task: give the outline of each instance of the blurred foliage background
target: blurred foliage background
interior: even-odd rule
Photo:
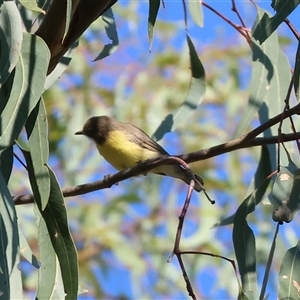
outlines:
[[[116,171],[99,156],[91,141],[74,135],[89,117],[95,115],[109,115],[122,121],[131,122],[151,135],[170,111],[178,108],[188,91],[191,77],[188,49],[186,43],[181,1],[165,1],[165,8],[161,8],[154,31],[154,42],[150,53],[147,33],[148,3],[135,1],[119,1],[113,8],[118,30],[120,45],[114,54],[100,61],[92,62],[106,42],[102,22],[99,18],[84,34],[70,65],[55,85],[45,92],[44,97],[49,122],[50,166],[55,172],[62,187],[71,186],[93,181]],[[108,189],[66,199],[66,203],[71,231],[78,250],[80,287],[87,292],[81,295],[79,299],[184,299],[188,297],[181,271],[175,258],[170,263],[166,262],[172,251],[180,212],[185,198],[186,186],[178,181],[149,174],[124,181]],[[159,143],[171,154],[180,154],[207,148],[231,140],[248,101],[251,66],[251,50],[245,40],[224,21],[204,9],[204,27],[200,28],[188,17],[188,29],[206,71],[207,89],[202,105],[174,132],[166,134]],[[255,172],[260,153],[259,148],[248,148],[210,159],[191,164],[192,169],[204,178],[206,190],[217,203],[213,206],[206,200],[203,194],[194,194],[186,218],[180,249],[209,252],[235,259],[232,238],[232,226],[212,227],[223,219],[235,212],[237,207],[248,194],[248,187]],[[218,258],[199,255],[185,255],[184,260],[194,291],[199,299],[232,299],[238,296],[238,286],[231,263]],[[248,218],[256,237],[259,283],[261,284],[276,224],[271,219],[272,208],[266,198]],[[277,288],[277,275],[284,252],[298,241],[299,218],[281,229],[272,267],[275,271],[268,282],[269,299],[274,299]],[[33,205],[17,206],[19,224],[33,251],[38,256],[38,244]],[[16,194],[26,194],[30,190],[25,170],[16,161],[10,189]],[[37,271],[24,260],[20,265],[23,271],[23,283],[28,299],[35,293]],[[244,19],[250,28],[255,18],[255,9],[250,2],[237,3]],[[289,54],[295,45],[287,31],[281,29],[281,47]],[[215,4],[217,9],[235,22],[237,18],[231,10],[230,0]],[[259,123],[254,119],[249,130]]]

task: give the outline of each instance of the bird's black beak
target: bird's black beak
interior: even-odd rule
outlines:
[[[82,131],[75,132],[75,135],[84,135],[83,131],[81,130]]]

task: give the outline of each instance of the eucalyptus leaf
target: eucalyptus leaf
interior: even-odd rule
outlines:
[[[292,299],[298,299],[299,297],[300,279],[300,275],[299,271],[300,267],[300,259],[299,244],[295,245],[297,246],[291,248],[286,252],[282,261],[279,273],[279,283],[278,298],[279,300]]]
[[[273,185],[272,194],[273,201],[272,202],[275,207],[274,211],[273,220],[280,223],[285,222],[291,222],[300,209],[300,171],[299,169],[292,173],[287,167],[281,166],[280,171],[277,175]]]
[[[13,147],[11,144],[11,146],[4,150],[5,151],[0,152],[0,169],[4,178],[6,183],[8,183],[12,171],[13,163]]]
[[[294,79],[293,81],[294,85],[295,92],[298,102],[300,98],[299,92],[300,74],[300,42],[299,40],[298,45],[295,60],[294,75],[293,73]]]
[[[188,6],[191,16],[193,20],[198,26],[203,27],[204,24],[203,19],[202,2],[202,0],[197,0],[199,1],[193,0],[188,0]]]
[[[100,60],[110,55],[115,52],[119,44],[119,40],[117,31],[116,26],[115,20],[112,9],[110,7],[109,9],[105,11],[105,13],[101,16],[104,23],[105,29],[107,36],[111,41],[111,43],[105,45],[99,55],[93,60],[96,61]]]
[[[148,28],[149,46],[149,51],[151,51],[153,39],[153,32],[156,20],[160,5],[160,0],[149,0],[149,4],[148,23]]]
[[[21,50],[23,36],[22,21],[17,7],[15,1],[6,1],[0,0],[0,54],[0,68],[1,72],[0,79],[0,89],[9,76],[16,65],[18,61]]]
[[[261,46],[252,38],[252,70],[250,88],[250,93],[247,106],[244,113],[241,117],[241,121],[238,125],[232,138],[236,138],[244,134],[249,127],[256,114],[261,108],[263,103],[266,103],[268,109],[272,109],[272,114],[269,112],[267,116],[262,116],[260,121],[264,121],[282,111],[284,103],[283,102],[289,85],[290,73],[290,64],[280,48],[278,40],[278,36],[275,31]],[[267,13],[263,10],[258,8],[256,21],[253,27],[255,28],[262,18],[263,13]]]
[[[35,213],[37,217],[38,231],[38,239],[39,251],[40,255],[41,267],[38,273],[38,280],[37,299],[50,299],[53,294],[59,277],[61,278],[61,274],[59,274],[58,261],[52,244],[49,235],[46,224],[40,213],[36,205],[35,209]]]
[[[23,299],[21,273],[18,267],[20,260],[19,256],[20,252],[18,227],[17,220],[17,216],[14,203],[2,174],[0,172],[0,185],[1,189],[0,198],[0,240],[1,244],[0,251],[0,283],[1,299]]]
[[[19,231],[20,249],[20,253],[22,256],[24,258],[33,266],[38,269],[40,268],[40,264],[36,257],[33,253],[22,231],[19,227]]]
[[[77,252],[68,226],[67,213],[62,193],[56,178],[51,169],[49,169],[51,184],[51,190],[49,200],[47,206],[41,213],[46,224],[52,244],[59,261],[65,291],[66,295],[65,299],[77,299],[78,287],[78,269]]]
[[[47,71],[50,54],[48,48],[43,40],[37,36],[24,33],[24,37],[20,56],[14,72],[9,76],[12,76],[11,80],[7,80],[5,84],[9,84],[9,88],[2,87],[0,91],[0,96],[2,100],[6,105],[4,105],[1,113],[0,144],[0,151],[2,151],[11,145],[18,136],[21,130],[25,124],[26,120],[36,105],[42,93]]]
[[[244,291],[252,291],[256,290],[257,286],[256,263],[256,248],[255,237],[252,230],[249,226],[247,220],[246,222],[247,211],[243,211],[242,209],[238,209],[234,219],[233,236],[233,240],[234,248],[238,264],[239,270],[241,276],[242,286]],[[253,204],[249,202],[250,206]],[[245,208],[245,206],[242,207]]]
[[[298,5],[300,2],[300,0],[275,0],[277,1],[272,1],[272,7],[276,10],[276,14],[272,17],[271,17],[266,13],[264,14],[262,18],[257,25],[253,32],[253,37],[261,43],[262,43],[268,39],[268,38],[278,27],[293,11]]]
[[[30,150],[30,154],[32,161],[34,173],[39,191],[41,199],[41,205],[42,211],[46,206],[49,198],[50,190],[50,177],[48,169],[46,165],[48,162],[49,155],[48,136],[48,127],[47,120],[46,111],[43,99],[40,99],[37,105],[28,118],[25,126],[28,138]]]
[[[192,75],[191,84],[187,95],[185,99],[179,108],[175,112],[168,114],[161,124],[154,133],[152,137],[157,141],[163,137],[165,133],[170,132],[175,128],[185,123],[188,118],[194,113],[203,99],[206,89],[205,75],[205,71],[203,66],[199,58],[195,48],[192,41],[188,35],[186,35],[188,47],[189,47],[190,60],[191,74]]]
[[[246,210],[244,210],[246,214],[250,214],[255,210],[255,206],[259,204],[262,200],[270,183],[271,179],[269,176],[271,173],[271,168],[269,155],[269,151],[267,146],[262,146],[262,149],[260,158],[259,163],[252,182],[248,190],[252,191],[244,200],[240,206],[246,205]],[[236,212],[234,214],[224,219],[219,223],[214,225],[214,227],[222,226],[226,225],[233,224],[235,218]],[[249,206],[249,202],[255,204]]]
[[[45,10],[44,10],[38,6],[37,1],[35,0],[19,0],[17,1],[21,3],[21,5],[22,5],[27,9],[31,11],[37,12],[40,13],[45,14]]]
[[[41,198],[33,168],[33,163],[29,152],[21,148],[21,150],[26,160],[30,182],[34,196],[35,202],[46,224],[53,248],[59,261],[66,297],[65,299],[77,299],[78,283],[78,269],[77,254],[75,246],[69,230],[67,219],[67,213],[63,197],[55,175],[49,167],[50,183],[50,191],[49,200],[44,210],[42,210],[41,202]]]

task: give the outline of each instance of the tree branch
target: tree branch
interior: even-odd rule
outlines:
[[[83,184],[71,187],[62,188],[63,197],[70,197],[89,193],[98,190],[109,188],[114,185],[131,177],[146,173],[157,166],[165,164],[174,164],[174,160],[167,156],[162,156],[141,163],[130,169],[124,170],[115,174],[107,176],[102,180],[99,180],[91,183]],[[210,158],[236,150],[245,148],[278,143],[278,136],[276,136],[265,138],[256,138],[251,141],[248,140],[246,136],[206,149],[186,154],[175,156],[189,163]],[[16,205],[33,203],[33,195],[21,195],[19,196],[13,197]],[[289,134],[281,134],[281,142],[286,142],[300,139],[300,132]]]

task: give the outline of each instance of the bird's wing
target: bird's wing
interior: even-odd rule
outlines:
[[[133,134],[129,136],[130,140],[138,144],[149,151],[158,152],[162,155],[169,155],[169,153],[162,148],[164,147],[161,146],[153,140],[142,130],[135,126],[130,124],[131,126],[131,132]]]

